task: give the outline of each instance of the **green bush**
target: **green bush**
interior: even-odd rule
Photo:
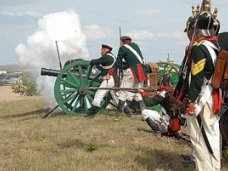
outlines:
[[[96,145],[91,143],[87,143],[89,144],[84,144],[83,148],[87,151],[91,152],[94,151],[98,149]]]
[[[35,80],[30,77],[27,75],[23,74],[20,79],[21,81],[18,83],[13,84],[12,83],[11,88],[14,93],[19,93],[17,94],[28,96],[32,96],[37,94],[37,90],[36,88],[37,86]]]

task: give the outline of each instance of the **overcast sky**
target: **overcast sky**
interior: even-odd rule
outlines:
[[[86,48],[88,49],[90,58],[98,58],[100,55],[100,43],[110,44],[114,48],[113,52],[117,54],[119,45],[119,26],[121,26],[122,34],[131,36],[136,43],[138,43],[146,60],[156,62],[162,60],[166,60],[168,52],[171,59],[179,64],[183,56],[185,47],[188,42],[186,35],[183,31],[185,27],[186,20],[191,14],[191,6],[201,4],[201,0],[161,0],[157,1],[141,0],[82,0],[0,0],[0,59],[0,64],[16,64],[18,62],[15,56],[15,48],[18,44],[25,43],[28,36],[32,35],[37,29],[39,19],[48,14],[59,12],[70,9],[75,11],[79,16],[81,24],[82,30],[86,36]],[[217,7],[219,11],[218,19],[221,21],[221,32],[228,31],[228,0],[212,0],[212,9]]]

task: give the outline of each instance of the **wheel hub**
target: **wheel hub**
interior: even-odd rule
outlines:
[[[81,86],[78,90],[78,92],[82,95],[86,95],[88,91],[87,87]]]

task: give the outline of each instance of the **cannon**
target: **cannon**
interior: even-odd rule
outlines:
[[[54,95],[57,102],[60,108],[66,113],[71,115],[75,115],[80,113],[82,114],[86,113],[91,106],[94,97],[95,91],[83,88],[85,87],[99,87],[101,82],[101,78],[100,71],[96,69],[91,66],[89,61],[81,59],[78,59],[64,66],[61,70],[57,70],[42,68],[41,71],[41,75],[46,76],[52,76],[56,77],[54,88]],[[101,110],[105,109],[111,99],[111,95],[107,94],[103,100],[101,104]]]
[[[85,114],[91,106],[93,101],[96,90],[100,85],[102,81],[102,78],[99,70],[94,67],[90,65],[90,61],[81,59],[77,59],[70,63],[65,65],[61,70],[48,69],[44,68],[41,69],[41,76],[51,76],[56,77],[54,88],[54,95],[58,105],[64,112],[70,115]],[[105,109],[112,99],[111,93],[107,93],[102,102],[100,111]],[[153,80],[153,82],[157,83],[157,80]],[[157,87],[151,87],[155,89]],[[168,72],[166,69],[166,73]]]
[[[171,75],[173,83],[173,85],[176,85],[178,81],[178,75],[179,69],[179,65],[169,61],[165,62],[159,62],[157,63],[159,67],[159,71],[160,75],[166,74],[169,73]]]

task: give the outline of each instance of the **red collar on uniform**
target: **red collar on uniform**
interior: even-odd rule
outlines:
[[[216,36],[211,36],[207,37],[202,37],[195,40],[197,42],[199,42],[203,40],[214,41],[218,41],[218,37]]]
[[[162,92],[163,91],[171,88],[171,86],[165,85],[166,86],[162,86],[159,90],[159,92]]]
[[[216,36],[209,36],[211,37],[206,37],[205,40],[211,41],[215,40],[213,41],[218,41],[218,37]]]

